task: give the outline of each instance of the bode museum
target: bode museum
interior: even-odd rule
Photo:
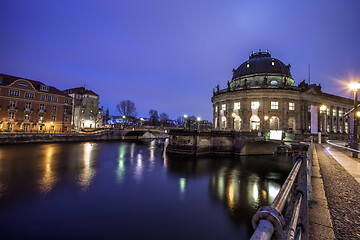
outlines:
[[[248,60],[242,63],[237,69],[233,69],[233,76],[231,80],[227,82],[227,88],[221,90],[218,84],[213,91],[212,104],[213,102],[213,121],[215,130],[233,130],[243,132],[255,131],[262,132],[270,130],[282,130],[282,132],[299,134],[316,133],[320,132],[330,134],[349,134],[350,128],[350,121],[349,117],[344,117],[344,113],[352,109],[354,100],[326,93],[321,91],[321,86],[314,84],[309,85],[303,81],[296,86],[290,71],[290,64],[286,65],[281,61],[271,56],[270,51],[263,52],[259,51],[250,55]]]

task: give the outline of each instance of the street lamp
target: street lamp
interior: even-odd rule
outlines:
[[[322,133],[325,134],[326,130],[326,118],[325,114],[327,109],[327,106],[326,105],[322,105],[321,107],[320,105],[320,112],[323,116],[322,127]]]
[[[267,122],[269,118],[266,114],[264,117],[265,122],[264,127],[265,125],[265,131],[267,128]]]
[[[199,127],[200,122],[201,118],[199,117],[197,117],[198,126],[198,130],[200,130]]]
[[[353,144],[352,148],[356,150],[358,150],[358,136],[357,138],[358,132],[357,128],[358,126],[357,112],[358,98],[358,90],[360,87],[360,83],[352,83],[349,85],[350,89],[354,91],[354,107],[353,114],[354,112],[353,133]],[[357,152],[353,152],[353,158],[358,158],[358,154]]]
[[[185,113],[184,118],[184,129],[186,129],[186,127],[187,115]]]
[[[235,130],[234,123],[236,115],[236,114],[234,111],[232,114],[233,119],[233,123],[232,126],[233,124],[232,128],[233,126],[232,130]]]

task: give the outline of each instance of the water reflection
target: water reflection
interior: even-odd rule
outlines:
[[[92,153],[94,145],[94,143],[84,143],[83,146],[83,161],[82,159],[83,164],[83,168],[81,172],[78,177],[78,183],[82,190],[82,191],[86,191],[88,189],[92,182],[92,180],[96,174],[96,170],[92,166]]]
[[[3,175],[3,170],[4,172],[3,168],[4,162],[3,164],[4,158],[4,154],[2,150],[0,150],[0,197],[1,199],[6,190],[6,186],[4,182]]]
[[[56,153],[56,146],[52,144],[48,144],[50,145],[45,145],[42,150],[43,150],[44,154],[44,158],[42,159],[42,163],[43,175],[39,182],[39,187],[40,191],[42,194],[46,194],[52,190],[56,183],[57,182],[56,171],[53,170],[53,160],[54,156]]]
[[[124,180],[125,168],[125,157],[127,149],[127,145],[125,144],[121,144],[119,148],[118,166],[117,171],[118,181],[119,179],[120,183]]]

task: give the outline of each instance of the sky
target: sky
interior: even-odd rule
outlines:
[[[135,103],[139,117],[148,117],[149,109],[155,109],[160,113],[165,112],[173,119],[186,114],[212,120],[212,89],[218,84],[224,89],[232,76],[232,70],[248,59],[249,54],[253,51],[269,49],[273,56],[286,64],[291,64],[291,72],[296,84],[308,79],[310,63],[310,81],[321,85],[324,92],[351,98],[353,94],[345,88],[345,83],[360,77],[360,0],[303,0],[299,1],[261,0],[244,1],[240,0],[127,0],[68,0],[56,1],[0,0],[0,73],[41,81],[62,90],[86,85],[90,89],[100,95],[100,105],[110,109],[110,115],[117,115],[116,106],[121,100],[129,99]]]

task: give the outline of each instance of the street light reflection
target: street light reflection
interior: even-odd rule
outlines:
[[[40,191],[42,194],[46,194],[51,191],[55,184],[57,180],[55,173],[52,169],[52,162],[55,149],[54,145],[48,145],[44,146],[46,147],[45,151],[46,151],[43,162],[44,166],[44,174],[40,181],[39,185]]]
[[[84,143],[83,162],[84,166],[83,169],[78,178],[78,183],[83,191],[86,191],[89,187],[91,184],[92,180],[96,173],[95,169],[91,167],[91,158],[93,147],[93,143]]]

